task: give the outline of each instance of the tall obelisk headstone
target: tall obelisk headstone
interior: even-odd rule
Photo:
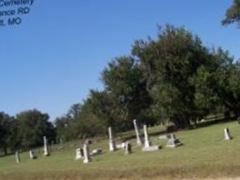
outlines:
[[[86,164],[90,162],[91,160],[89,153],[89,149],[88,144],[85,144],[84,142],[83,148],[83,152],[84,156],[83,163]]]
[[[147,125],[145,125],[143,126],[144,130],[144,148],[149,148],[151,144],[149,140],[148,132],[147,129]]]
[[[48,142],[46,136],[44,136],[43,139],[44,143],[44,147],[43,152],[44,150],[44,156],[49,156],[50,154],[49,155]]]
[[[112,152],[116,150],[116,144],[114,138],[113,140],[112,128],[110,127],[108,128],[109,138],[109,151]]]
[[[134,127],[136,135],[137,144],[141,146],[142,145],[142,141],[140,135],[138,127],[137,122],[136,120],[133,120]]]
[[[19,164],[20,162],[20,160],[19,151],[16,151],[15,156],[16,163]]]

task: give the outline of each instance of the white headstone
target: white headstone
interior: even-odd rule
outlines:
[[[182,144],[179,139],[178,140],[174,134],[171,134],[166,146],[171,148],[175,148],[181,145],[182,145]]]
[[[116,150],[116,144],[113,138],[112,132],[112,128],[110,127],[108,128],[109,138],[109,151],[112,152]]]
[[[125,143],[124,142],[120,144],[117,144],[116,147],[118,149],[124,149],[125,147]]]
[[[130,143],[128,142],[126,142],[125,145],[125,155],[131,154],[132,152],[132,147]]]
[[[150,147],[151,143],[150,143],[147,129],[147,125],[145,125],[143,126],[144,130],[144,148],[146,148]]]
[[[137,123],[137,121],[135,120],[133,120],[134,127],[136,135],[137,144],[141,146],[143,144],[140,136],[139,129]]]
[[[82,148],[77,148],[76,150],[76,154],[75,159],[78,160],[83,159],[84,155],[83,150]]]
[[[19,164],[20,162],[20,158],[19,153],[20,152],[16,151],[15,156],[16,163]]]
[[[84,144],[83,147],[83,152],[84,156],[83,163],[86,164],[92,161],[91,160],[89,153],[89,149],[87,144]]]
[[[146,152],[158,151],[160,148],[160,146],[155,145],[153,146],[145,147],[144,146],[142,150]]]
[[[158,137],[160,140],[168,140],[170,137],[170,135],[162,135]]]
[[[90,156],[94,156],[102,154],[102,149],[99,148],[97,149],[92,150],[92,153],[91,151]]]
[[[231,140],[232,138],[230,132],[228,128],[225,128],[224,130],[224,134],[225,140]]]
[[[45,156],[49,156],[48,144],[46,136],[43,137],[44,145],[44,150],[43,148],[44,154]]]
[[[29,153],[30,159],[32,159],[32,160],[37,158],[37,157],[34,151],[32,150],[30,150]]]

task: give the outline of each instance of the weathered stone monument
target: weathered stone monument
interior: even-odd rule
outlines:
[[[33,159],[37,159],[37,157],[34,150],[30,150],[29,153],[29,155],[30,159],[35,160]]]
[[[145,125],[143,126],[144,132],[144,148],[146,148],[150,147],[151,143],[149,140],[148,132],[147,129],[147,125]]]
[[[89,149],[88,144],[84,144],[83,147],[83,152],[84,156],[83,163],[86,164],[92,161],[91,160],[89,153]]]
[[[116,149],[124,149],[125,147],[125,143],[124,142],[116,145]]]
[[[44,143],[44,147],[43,152],[44,150],[44,156],[49,156],[50,154],[49,153],[48,144],[46,136],[44,136],[43,139]]]
[[[125,151],[125,155],[128,155],[132,153],[132,147],[130,143],[128,142],[125,143],[125,149],[124,147]]]
[[[75,152],[76,152],[75,159],[75,160],[79,160],[84,158],[84,156],[83,149],[81,148],[77,148]]]
[[[178,140],[174,134],[171,134],[166,146],[171,148],[175,148],[182,145],[182,144],[179,139]]]
[[[94,156],[102,154],[102,149],[99,148],[97,149],[92,150],[92,153],[91,151],[90,156]]]
[[[147,125],[145,125],[143,126],[144,130],[144,146],[142,150],[145,151],[157,151],[161,148],[160,147],[156,145],[152,146],[150,141],[149,138],[147,129]]]
[[[231,140],[232,138],[232,137],[228,128],[225,128],[224,130],[224,134],[225,140]]]
[[[16,151],[15,154],[15,159],[17,164],[21,163],[20,162],[20,158],[19,151]]]
[[[157,138],[161,140],[166,140],[170,139],[170,135],[165,135],[167,134],[163,135],[162,135]]]
[[[137,144],[140,146],[143,144],[142,141],[141,137],[140,136],[139,129],[137,123],[137,121],[135,120],[133,120],[134,127],[136,135]]]
[[[113,140],[112,128],[110,127],[108,128],[109,138],[109,151],[112,152],[116,150],[116,144],[114,138]]]

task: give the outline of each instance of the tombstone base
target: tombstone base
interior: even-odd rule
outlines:
[[[144,147],[142,150],[142,151],[147,152],[157,151],[160,150],[160,146],[155,145],[155,146]]]
[[[84,159],[83,162],[85,164],[87,164],[91,162],[91,160],[88,160]]]
[[[175,139],[169,139],[168,143],[167,143],[166,147],[173,148],[175,148],[180,146],[183,144],[179,141],[181,140]]]
[[[113,141],[114,142],[110,142],[109,145],[109,151],[112,152],[116,151],[117,150],[115,142]]]

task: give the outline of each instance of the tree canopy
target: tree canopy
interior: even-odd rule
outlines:
[[[232,6],[227,9],[225,17],[223,21],[222,22],[223,25],[229,25],[227,24],[237,23],[240,27],[240,0],[234,0]]]

